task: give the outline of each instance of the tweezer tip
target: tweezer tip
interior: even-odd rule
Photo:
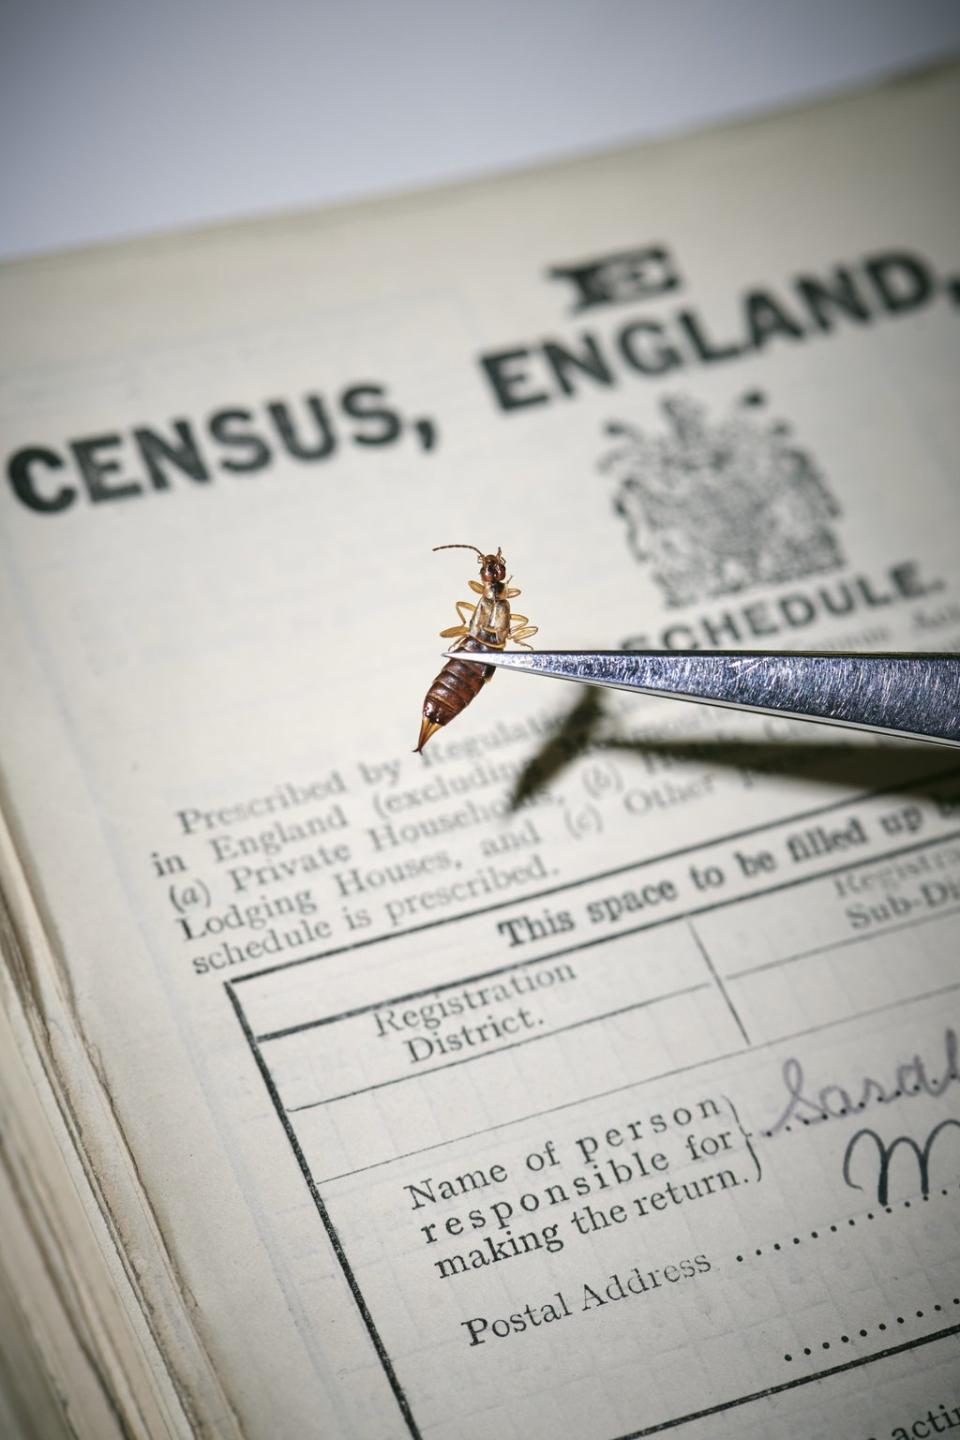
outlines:
[[[443,652],[444,658],[465,660],[479,664],[507,665],[515,667],[534,658],[537,652],[509,651],[472,651],[461,649],[451,649]]]

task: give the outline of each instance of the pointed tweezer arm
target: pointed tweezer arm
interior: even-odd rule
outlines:
[[[476,663],[643,693],[815,721],[960,747],[960,656],[944,654],[897,654],[875,655],[755,652],[661,652],[590,651],[474,652],[453,649],[447,655]]]

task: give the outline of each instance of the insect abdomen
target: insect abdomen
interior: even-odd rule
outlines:
[[[495,667],[469,664],[452,657],[446,664],[429,687],[423,704],[423,717],[417,748],[418,753],[436,730],[457,716],[477,695],[485,682],[491,678]],[[469,636],[460,644],[460,649],[481,653],[489,647]]]

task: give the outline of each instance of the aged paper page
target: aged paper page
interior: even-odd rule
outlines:
[[[864,96],[712,134],[436,194],[32,263],[3,272],[2,800],[47,950],[21,985],[55,1072],[72,1091],[79,1143],[129,1265],[130,1294],[174,1379],[186,1434],[623,1440],[676,1429],[692,1436],[887,1437],[960,1427],[960,1077],[957,1054],[960,771],[947,750],[501,676],[417,756],[421,703],[478,561],[444,543],[499,547],[544,647],[960,649],[957,333],[956,69],[944,69]]]

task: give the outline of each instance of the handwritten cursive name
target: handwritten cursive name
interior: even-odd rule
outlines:
[[[767,1139],[782,1130],[794,1119],[806,1125],[862,1111],[872,1104],[882,1105],[923,1094],[939,1098],[952,1084],[960,1082],[957,1033],[949,1027],[944,1033],[944,1060],[935,1076],[930,1074],[924,1060],[918,1055],[897,1064],[893,1081],[888,1086],[869,1076],[859,1080],[852,1091],[837,1083],[828,1083],[811,1094],[807,1093],[807,1083],[800,1060],[790,1057],[783,1062],[782,1075],[788,1094],[788,1100],[779,1118],[762,1132]]]
[[[898,1136],[888,1144],[872,1129],[865,1128],[858,1131],[851,1138],[846,1148],[843,1163],[843,1178],[849,1187],[859,1189],[865,1188],[851,1179],[851,1167],[855,1151],[864,1141],[873,1143],[878,1164],[876,1183],[877,1203],[887,1205],[889,1196],[889,1174],[892,1160],[897,1150],[901,1147],[911,1153],[916,1161],[922,1196],[930,1194],[930,1161],[934,1143],[945,1130],[952,1127],[960,1131],[960,1120],[948,1118],[933,1127],[922,1146],[912,1138],[905,1135]]]

